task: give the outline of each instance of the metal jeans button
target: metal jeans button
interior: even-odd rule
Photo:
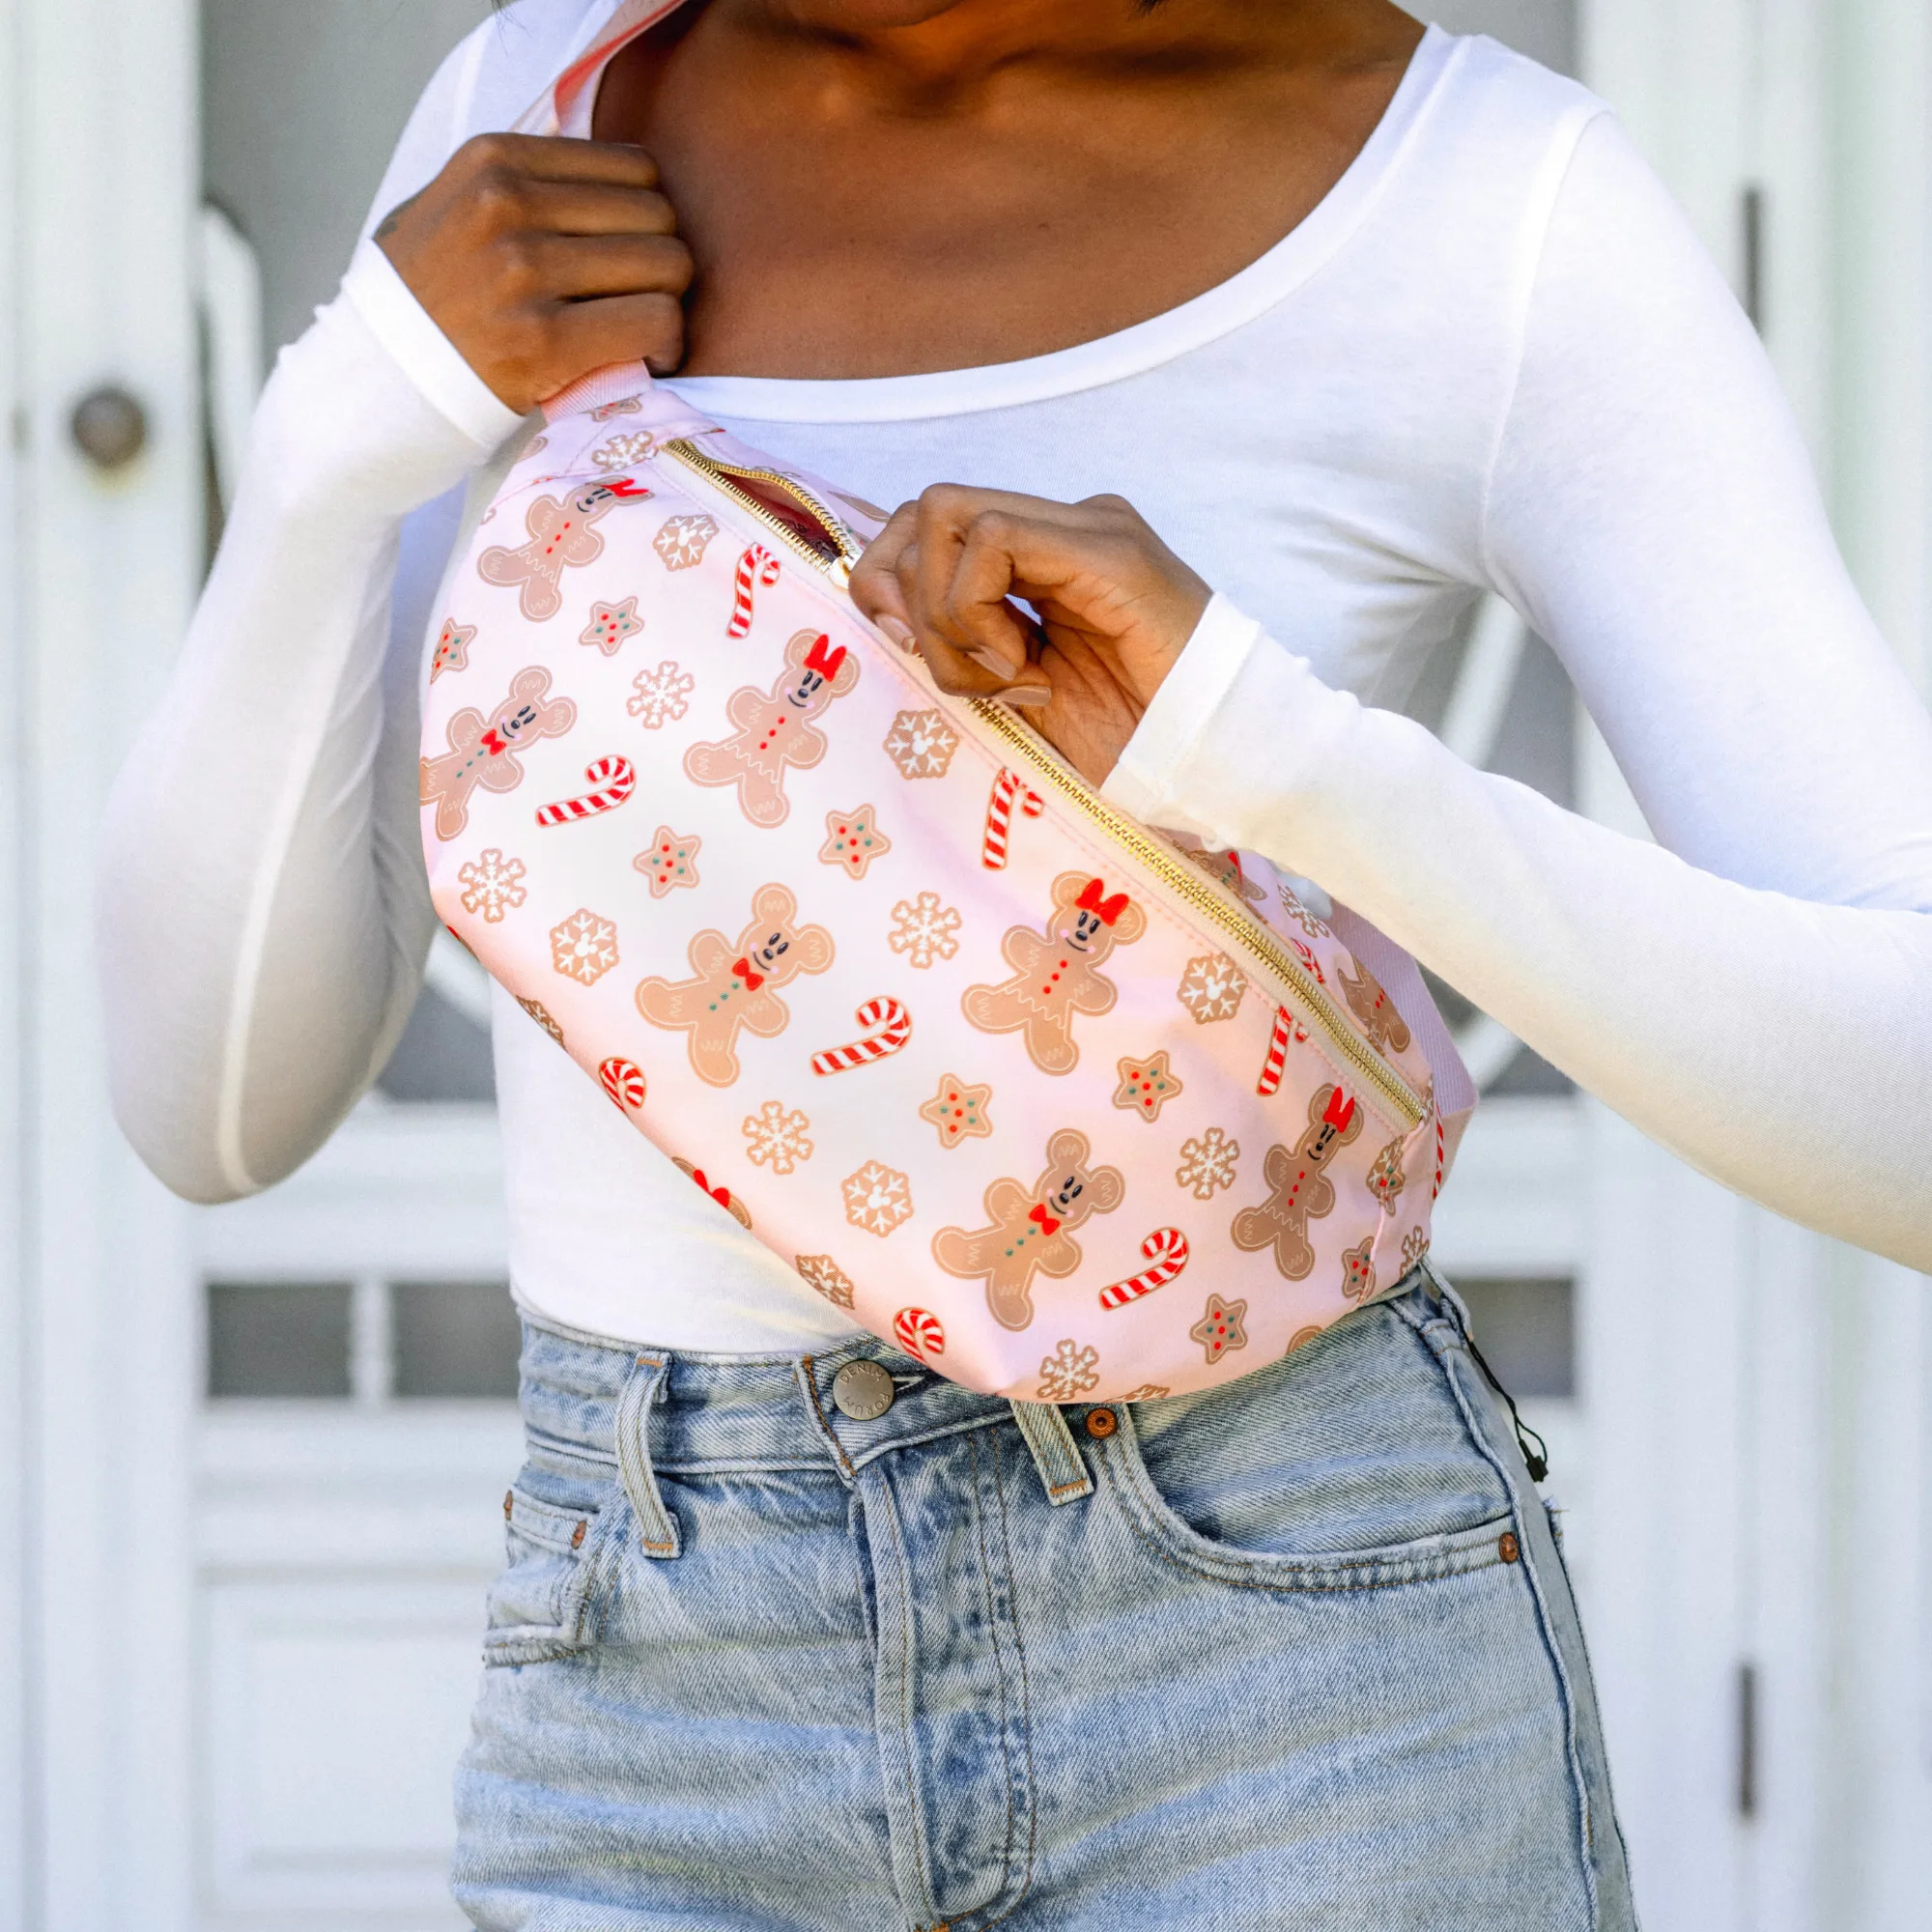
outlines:
[[[875,1359],[864,1358],[847,1363],[837,1372],[831,1385],[832,1400],[841,1413],[855,1421],[870,1421],[883,1416],[891,1407],[895,1396],[895,1384],[888,1370]]]

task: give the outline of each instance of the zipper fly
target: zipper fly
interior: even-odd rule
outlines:
[[[1331,994],[1272,932],[1157,838],[1113,809],[1037,735],[1007,707],[984,697],[955,701],[1016,760],[1090,821],[1193,913],[1267,970],[1338,1055],[1380,1098],[1408,1132],[1425,1119],[1428,1107],[1407,1082],[1358,1035]],[[698,450],[689,439],[677,439],[660,450],[701,477],[811,569],[843,591],[863,548],[847,526],[807,487],[773,469],[724,464]],[[809,543],[740,483],[741,477],[779,491],[811,516],[837,549],[835,561]]]

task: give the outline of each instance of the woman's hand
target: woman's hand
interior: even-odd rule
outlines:
[[[649,156],[634,146],[494,133],[466,142],[430,185],[389,213],[374,236],[424,309],[501,402],[522,413],[605,364],[643,358],[656,374],[674,370],[683,356],[683,297],[692,280],[693,263]]]
[[[852,571],[851,593],[857,606],[895,641],[917,644],[941,690],[952,695],[995,696],[1029,707],[1030,721],[1092,784],[1103,782],[1210,600],[1210,588],[1165,546],[1128,502],[1103,495],[1071,505],[1015,494],[941,484],[896,511]],[[1009,599],[1023,599],[1038,614],[1036,625]]]

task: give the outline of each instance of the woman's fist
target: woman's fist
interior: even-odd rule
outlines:
[[[953,695],[995,697],[1029,706],[1029,720],[1092,784],[1103,782],[1210,600],[1209,586],[1165,546],[1133,507],[1118,497],[1098,496],[1072,505],[1013,494],[942,484],[898,509],[854,568],[850,590],[859,608],[892,637],[920,648],[940,689]],[[1038,616],[1035,624],[1012,601],[1023,600]]]
[[[633,146],[496,133],[473,138],[459,150],[433,183],[385,217],[374,237],[428,314],[501,401],[522,413],[600,366],[643,358],[657,374],[675,370],[683,355],[683,297],[692,280],[693,263],[649,156]]]

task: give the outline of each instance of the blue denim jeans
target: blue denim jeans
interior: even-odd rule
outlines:
[[[750,1932],[1120,1932],[1122,1927],[1389,1932],[1402,1928],[1626,1929],[1634,1923],[1584,1647],[1560,1554],[1503,1410],[1469,1356],[1459,1308],[1427,1272],[1285,1359],[1212,1393],[1100,1409],[1016,1405],[968,1392],[871,1338],[813,1357],[668,1355],[527,1326],[523,1391],[529,1458],[507,1499],[509,1565],[491,1591],[483,1690],[459,1778],[455,1893],[476,1926],[496,1932],[631,1932],[671,1927]],[[891,1373],[891,1406],[868,1421],[842,1412],[832,1392],[838,1370],[867,1356]]]

